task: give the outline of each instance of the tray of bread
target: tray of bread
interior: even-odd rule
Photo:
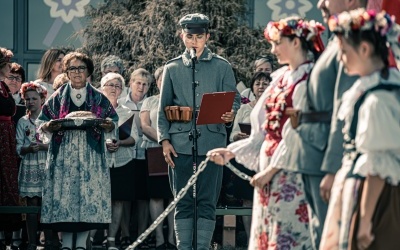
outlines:
[[[95,118],[97,117],[94,114],[89,111],[76,111],[68,114],[65,118],[53,120],[53,122],[60,123],[61,125],[61,129],[68,130],[86,130],[87,128],[96,127],[106,119]]]

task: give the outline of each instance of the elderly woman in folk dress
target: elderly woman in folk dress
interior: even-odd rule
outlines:
[[[105,149],[104,134],[114,131],[115,125],[118,121],[118,115],[109,100],[102,94],[85,81],[93,72],[94,66],[92,60],[84,53],[72,52],[64,57],[62,69],[71,81],[60,87],[49,99],[45,104],[37,120],[39,127],[39,132],[44,141],[50,141],[46,167],[42,201],[41,221],[44,226],[62,232],[63,247],[70,249],[74,246],[78,249],[85,249],[89,230],[111,223],[111,194],[109,169],[104,156]],[[80,110],[80,114],[90,114],[89,119],[93,118],[104,119],[98,125],[89,127],[85,130],[62,130],[62,122],[53,120],[67,118],[70,113],[78,114]],[[78,232],[76,242],[72,241],[73,232]]]

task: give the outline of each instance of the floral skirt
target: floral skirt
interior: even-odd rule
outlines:
[[[351,163],[343,166],[336,174],[331,192],[331,196],[327,213],[320,245],[320,250],[347,250],[349,247],[350,231],[352,218],[356,207],[361,180],[354,178],[347,178],[347,176],[352,170]]]
[[[18,178],[19,193],[21,197],[36,197],[34,196],[41,197],[42,195],[42,190],[43,186],[42,182],[44,177],[44,172],[46,161],[47,151],[38,151],[40,152],[26,154],[21,161]]]
[[[304,186],[301,174],[282,170],[271,180],[270,185],[261,190],[255,189],[254,195],[252,225],[251,234],[249,245],[249,249],[257,249],[261,250],[270,249],[277,249],[291,250],[296,249],[301,250],[308,249],[312,249],[311,237],[309,227],[309,217],[308,204],[305,197]]]
[[[52,155],[52,142],[49,148],[45,171],[45,178],[43,182],[43,190],[41,216],[41,223],[51,224],[54,223],[75,223],[79,222],[90,223],[111,223],[111,190],[109,168],[105,162],[104,155],[97,152],[88,144],[87,140],[86,131],[75,130],[65,131],[65,133],[57,156]]]

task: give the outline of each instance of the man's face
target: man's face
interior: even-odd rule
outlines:
[[[190,34],[183,31],[180,35],[186,48],[189,50],[193,47],[196,51],[197,58],[198,57],[203,53],[206,43],[208,40],[210,35],[208,33],[196,34]]]
[[[327,22],[330,16],[333,15],[341,13],[341,12],[350,10],[351,6],[356,0],[319,0],[318,4],[318,8],[321,10],[324,21]]]

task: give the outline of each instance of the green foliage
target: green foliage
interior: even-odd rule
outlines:
[[[88,8],[86,12],[89,19],[88,25],[82,31],[86,39],[82,49],[88,52],[95,62],[96,68],[93,82],[99,82],[101,74],[99,73],[101,60],[108,55],[117,55],[123,60],[127,68],[126,79],[133,70],[142,67],[153,73],[158,67],[163,65],[169,60],[180,55],[185,50],[179,35],[181,31],[178,24],[179,19],[186,14],[198,12],[205,14],[210,17],[210,31],[211,35],[208,46],[212,51],[224,57],[234,65],[238,72],[239,79],[247,83],[252,74],[252,66],[255,59],[260,55],[266,55],[269,51],[269,45],[263,37],[262,30],[249,28],[246,19],[246,0],[240,0],[154,0],[146,0],[140,1],[129,0],[109,1],[97,8]],[[152,91],[154,92],[154,85]]]

